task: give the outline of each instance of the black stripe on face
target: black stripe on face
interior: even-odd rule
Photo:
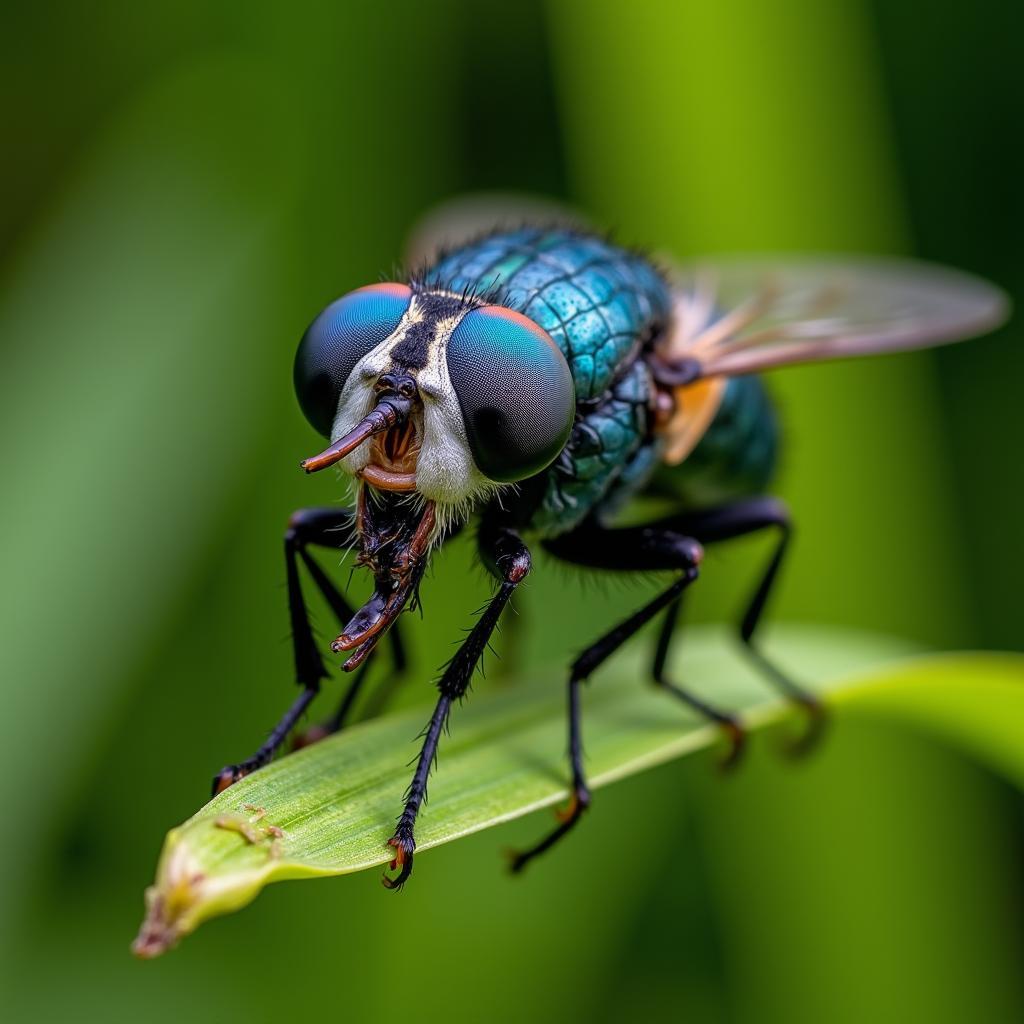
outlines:
[[[470,304],[458,297],[428,292],[417,292],[414,301],[421,318],[415,323],[410,325],[402,339],[390,354],[395,364],[410,370],[423,368],[427,364],[430,345],[434,338],[440,322],[458,315],[470,308]]]

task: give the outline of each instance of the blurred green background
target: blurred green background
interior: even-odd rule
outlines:
[[[938,744],[882,721],[845,716],[819,757],[795,770],[762,741],[739,776],[723,782],[707,757],[669,766],[604,791],[574,837],[520,882],[504,877],[498,852],[548,825],[537,817],[430,852],[402,897],[383,893],[374,874],[272,889],[243,914],[211,924],[163,961],[138,964],[127,955],[164,831],[202,803],[212,770],[247,753],[292,694],[279,536],[292,508],[337,500],[337,484],[295,469],[318,446],[290,394],[290,361],[303,326],[330,299],[391,269],[409,224],[435,201],[471,189],[531,190],[569,199],[621,235],[680,256],[718,250],[813,249],[911,252],[978,270],[1019,295],[1024,281],[1020,151],[1010,144],[1024,84],[1019,55],[1024,13],[998,0],[943,7],[917,0],[722,0],[712,3],[554,1],[244,4],[96,2],[5,5],[0,22],[4,154],[0,206],[0,439],[6,484],[2,507],[0,957],[6,1019],[268,1021],[286,1018],[536,1021],[665,1018],[713,1022],[1012,1021],[1024,1015],[1020,803],[1011,787]],[[956,349],[786,372],[771,380],[790,439],[780,489],[797,511],[799,538],[773,613],[781,619],[862,627],[942,648],[1020,646],[1022,364],[1019,326]],[[561,661],[644,594],[642,586],[587,587],[541,560],[504,659],[520,666]],[[409,621],[417,668],[403,700],[430,701],[429,679],[488,587],[459,543],[436,560],[423,623]],[[765,548],[754,540],[712,554],[691,615],[717,621],[734,612]]]

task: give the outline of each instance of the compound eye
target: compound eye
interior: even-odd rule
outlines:
[[[313,427],[324,436],[330,435],[342,390],[357,362],[394,332],[411,302],[411,291],[405,284],[385,283],[360,288],[333,302],[320,313],[305,332],[297,351],[294,367],[294,385],[302,412]]]
[[[447,367],[462,413],[474,461],[483,475],[496,482],[514,482],[534,475],[549,465],[564,447],[572,428],[575,410],[574,384],[567,361],[551,337],[528,317],[501,306],[484,306],[467,313],[450,337],[447,346]]]

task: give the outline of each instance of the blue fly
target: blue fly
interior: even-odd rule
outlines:
[[[462,697],[507,602],[532,569],[529,542],[572,564],[604,570],[674,574],[670,585],[579,654],[570,668],[567,693],[571,799],[556,829],[513,861],[517,870],[569,832],[591,802],[581,757],[580,684],[650,619],[665,613],[652,671],[656,683],[726,731],[734,761],[745,738],[737,717],[707,703],[665,676],[666,658],[684,591],[698,576],[704,546],[759,531],[774,531],[777,543],[738,627],[743,646],[773,685],[810,714],[809,736],[821,718],[817,702],[762,656],[753,639],[790,541],[790,513],[768,493],[780,444],[775,416],[757,373],[795,363],[936,345],[986,332],[1005,319],[1007,303],[997,288],[961,272],[906,260],[832,258],[715,260],[667,273],[645,256],[578,227],[492,228],[425,257],[423,270],[408,280],[361,287],[330,304],[311,324],[299,344],[293,379],[303,414],[331,445],[301,465],[309,473],[337,464],[355,484],[354,508],[304,509],[292,515],[285,538],[288,593],[299,695],[257,752],[214,778],[216,793],[271,760],[329,675],[310,628],[300,578],[301,565],[344,625],[330,649],[345,656],[344,671],[359,670],[387,633],[397,669],[405,664],[395,620],[415,603],[429,555],[474,517],[481,560],[497,582],[492,598],[440,676],[438,697],[394,836],[389,888],[403,885],[412,870],[416,821],[451,705]],[[308,550],[314,547],[350,548],[374,579],[373,595],[354,610]],[[674,513],[639,526],[614,526],[615,512],[644,491],[673,498]],[[307,740],[341,728],[365,677],[358,671],[337,713]]]

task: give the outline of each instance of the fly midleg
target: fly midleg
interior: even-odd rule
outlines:
[[[666,672],[666,664],[670,647],[677,625],[683,597],[668,606],[659,637],[652,669],[652,674],[655,684],[690,707],[703,717],[720,727],[724,733],[729,744],[729,748],[721,763],[722,769],[732,769],[739,761],[745,748],[746,734],[737,715],[721,710],[690,691],[669,679]]]
[[[678,570],[679,576],[670,586],[583,651],[573,662],[568,681],[569,744],[572,787],[568,808],[559,813],[560,824],[533,847],[514,856],[511,865],[513,871],[519,872],[533,859],[553,846],[573,829],[591,802],[583,768],[580,694],[581,686],[600,665],[662,610],[678,603],[683,591],[698,577],[698,567],[703,554],[700,544],[691,537],[666,529],[654,530],[643,527],[608,530],[591,520],[569,534],[544,543],[548,550],[563,560],[599,568],[634,571]]]
[[[790,515],[784,503],[770,496],[759,496],[740,500],[715,508],[687,513],[660,520],[656,525],[685,531],[707,545],[770,529],[778,530],[778,541],[738,624],[739,637],[744,650],[768,682],[807,715],[807,726],[792,748],[794,752],[801,753],[811,748],[820,737],[826,721],[823,706],[818,697],[795,682],[764,655],[754,641],[756,631],[777,578],[793,533]]]

